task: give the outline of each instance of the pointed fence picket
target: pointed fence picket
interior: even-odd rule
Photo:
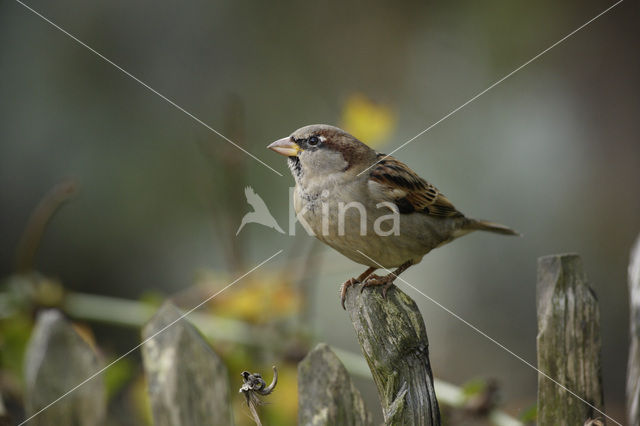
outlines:
[[[605,421],[600,353],[601,349],[598,301],[588,284],[578,254],[544,256],[538,262],[537,304],[538,330],[537,342],[539,375],[538,386],[538,424],[571,425],[597,424]],[[346,307],[378,391],[385,423],[391,425],[441,425],[441,420],[429,358],[429,345],[424,321],[414,301],[398,288],[392,288],[384,299],[377,289],[360,290],[357,284],[347,292]],[[232,393],[226,367],[205,339],[187,318],[178,319],[182,312],[170,303],[165,303],[143,329],[142,355],[154,425],[232,425],[234,421],[231,406]],[[106,405],[103,377],[95,374],[101,368],[102,362],[94,347],[58,310],[44,310],[38,316],[25,357],[25,397],[26,417],[36,414],[27,424],[34,425],[101,425],[106,423]],[[315,425],[371,425],[372,419],[346,369],[328,346],[321,343],[299,365],[299,423]],[[631,296],[631,340],[627,392],[629,425],[640,426],[640,240],[633,251],[629,272],[629,288]],[[503,415],[490,417],[495,425],[522,425],[516,420]],[[59,398],[79,383],[96,376],[64,398]]]

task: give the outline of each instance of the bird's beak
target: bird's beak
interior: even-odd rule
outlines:
[[[293,157],[297,156],[301,149],[296,143],[292,142],[290,137],[280,139],[270,144],[266,147],[282,155],[289,157]]]

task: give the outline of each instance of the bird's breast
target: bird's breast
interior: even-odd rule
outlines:
[[[396,267],[411,259],[417,263],[428,252],[449,239],[452,227],[447,219],[433,218],[420,213],[402,214],[391,209],[388,204],[382,206],[362,191],[367,191],[362,186],[345,184],[340,186],[317,188],[311,191],[307,188],[297,187],[294,193],[294,205],[296,212],[307,224],[316,237],[355,262],[370,266]]]

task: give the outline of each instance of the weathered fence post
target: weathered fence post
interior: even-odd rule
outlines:
[[[233,424],[227,368],[194,326],[185,319],[181,319],[167,328],[182,314],[172,303],[166,302],[143,329],[143,340],[150,338],[142,347],[143,362],[148,384],[148,389],[155,426],[219,425],[226,426]]]
[[[627,383],[626,389],[627,397],[627,413],[629,425],[634,426],[640,426],[640,237],[639,235],[632,250],[630,262],[628,270],[628,278],[630,305],[630,349],[628,362]]]
[[[587,283],[580,257],[576,254],[562,254],[538,258],[537,301],[538,333],[537,338],[538,368],[600,410],[603,410],[603,397],[600,354],[601,350],[598,300]],[[563,389],[540,373],[538,379],[538,425],[582,425],[589,419],[602,418],[601,414]]]
[[[428,355],[428,339],[423,319],[415,302],[395,286],[388,291],[385,299],[379,289],[370,288],[360,293],[361,284],[351,286],[347,293],[346,306],[357,335],[361,348],[370,368],[377,387],[383,410],[386,425],[440,425],[440,414],[433,384],[433,378]]]
[[[345,367],[329,347],[325,343],[320,343],[298,364],[298,391],[299,395],[298,410],[298,425],[324,426],[333,425],[371,425],[371,418],[364,405],[361,395],[351,380]]]
[[[57,310],[48,310],[40,313],[28,345],[25,362],[25,404],[27,417],[33,415],[89,377],[100,369],[100,363],[95,353],[88,343],[76,332],[70,322]],[[101,425],[105,420],[106,404],[102,376],[98,375],[49,407],[31,420],[29,425]]]

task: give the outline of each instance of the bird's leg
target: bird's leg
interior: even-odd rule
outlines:
[[[349,287],[355,284],[362,282],[378,268],[373,267],[369,267],[369,268],[356,278],[351,278],[341,285],[341,303],[344,310],[345,308],[346,292]]]
[[[383,297],[386,298],[386,294],[388,290],[392,285],[397,276],[413,265],[413,262],[410,260],[401,265],[394,271],[384,276],[372,275],[364,281],[360,291],[363,291],[365,287],[375,286],[383,286]]]
[[[356,279],[358,283],[362,282],[374,272],[379,268],[374,267],[370,267],[365,271]]]

